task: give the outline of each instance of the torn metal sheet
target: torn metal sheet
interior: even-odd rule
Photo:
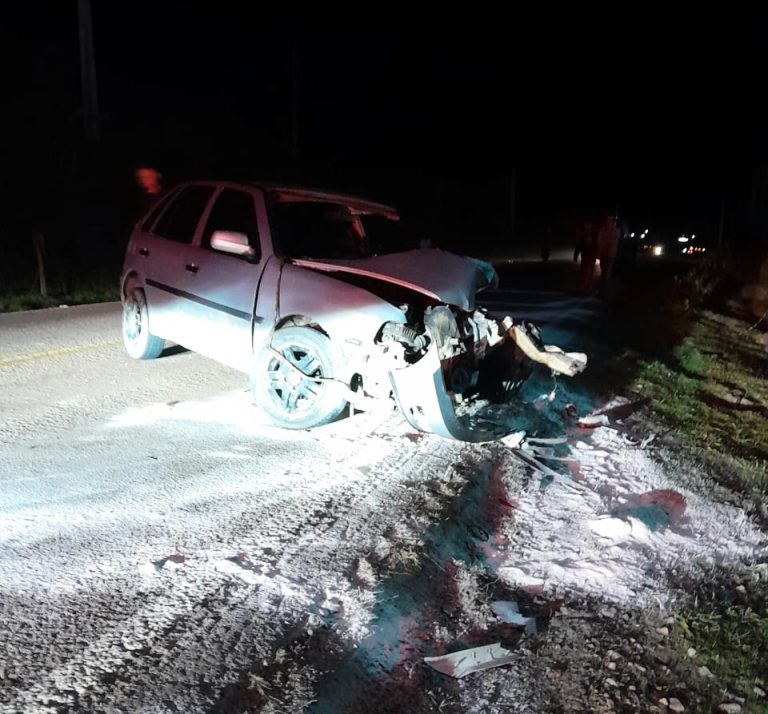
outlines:
[[[565,444],[569,441],[567,437],[563,436],[564,437],[544,438],[528,438],[527,442],[531,444],[544,445],[556,445]]]
[[[511,663],[514,659],[512,652],[502,647],[499,642],[489,645],[463,650],[450,654],[437,657],[425,657],[424,661],[432,668],[442,673],[455,678],[462,678],[466,675]]]

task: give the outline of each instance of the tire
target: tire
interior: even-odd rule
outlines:
[[[148,310],[144,291],[135,287],[129,291],[123,301],[122,332],[123,341],[127,352],[133,358],[139,360],[147,360],[156,358],[162,353],[164,346],[164,340],[150,333],[149,326]]]
[[[308,379],[304,379],[277,357],[270,349],[266,348],[258,359],[252,381],[252,391],[255,402],[277,426],[293,429],[305,429],[326,424],[335,419],[343,410],[347,403],[330,384],[322,384]],[[281,354],[302,372],[313,377],[329,378],[334,376],[334,352],[329,339],[317,330],[305,327],[288,327],[275,332],[272,339],[272,348]]]

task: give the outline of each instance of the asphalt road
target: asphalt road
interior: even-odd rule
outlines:
[[[488,588],[553,587],[632,605],[667,592],[661,573],[673,563],[682,568],[701,560],[745,557],[764,542],[742,511],[685,490],[690,520],[682,532],[646,533],[639,548],[626,544],[626,522],[607,515],[616,498],[678,487],[654,458],[610,428],[567,437],[573,477],[561,477],[533,457],[553,457],[548,446],[519,458],[499,445],[467,445],[413,432],[396,411],[357,415],[306,433],[269,427],[251,403],[245,376],[192,353],[171,347],[158,361],[135,362],[125,354],[120,339],[120,306],[116,303],[0,315],[0,709],[1,713],[126,712],[310,712],[316,714],[370,711],[547,711],[548,705],[543,669],[521,647],[513,666],[456,682],[428,670],[423,656],[456,649],[459,640],[480,643],[498,638],[498,621],[490,613]],[[588,332],[598,323],[599,301],[525,289],[509,286],[483,297],[494,314],[537,320],[550,341],[591,353]],[[539,407],[561,413],[565,396],[557,403]],[[520,635],[504,630],[504,642]],[[583,694],[589,696],[590,669]]]
[[[208,711],[254,662],[272,656],[285,629],[305,620],[310,604],[333,596],[354,613],[360,597],[350,595],[349,574],[387,529],[417,513],[408,483],[442,472],[468,448],[433,437],[416,440],[397,413],[358,416],[312,432],[290,432],[267,426],[251,404],[245,376],[190,352],[175,350],[153,362],[135,362],[125,354],[119,337],[120,309],[117,303],[0,315],[0,643],[0,711]],[[286,696],[302,697],[303,686],[299,680]],[[359,621],[352,615],[344,620],[354,630]]]

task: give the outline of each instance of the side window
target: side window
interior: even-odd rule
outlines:
[[[200,218],[213,192],[213,187],[196,185],[184,188],[170,204],[160,217],[155,226],[153,232],[157,235],[180,243],[191,243]]]
[[[236,232],[244,234],[248,237],[249,243],[255,252],[255,260],[260,260],[261,256],[256,212],[253,196],[248,193],[231,189],[224,189],[218,197],[210,213],[202,241],[202,246],[209,246],[211,237],[214,232],[219,230]]]
[[[171,198],[175,195],[176,191],[172,191],[161,198],[150,211],[141,226],[141,230],[145,232],[150,232],[152,227],[160,213],[161,213],[168,204]]]

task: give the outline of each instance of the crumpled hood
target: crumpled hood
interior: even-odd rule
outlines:
[[[496,286],[498,279],[495,271],[489,263],[473,258],[463,257],[437,249],[421,249],[412,251],[355,259],[292,259],[295,265],[325,272],[345,272],[381,280],[416,291],[440,301],[471,312],[475,307],[475,293],[491,285]]]

